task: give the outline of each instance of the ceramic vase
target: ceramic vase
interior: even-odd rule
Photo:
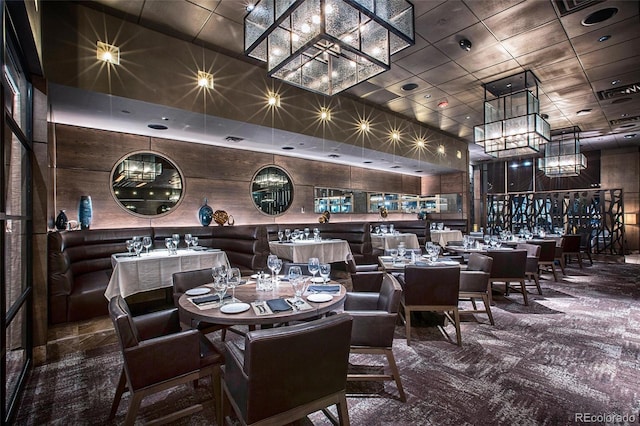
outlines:
[[[200,208],[198,212],[198,218],[202,226],[209,226],[212,221],[213,217],[213,209],[207,204],[208,200],[205,197],[204,202],[204,203]]]
[[[68,221],[68,219],[65,213],[65,210],[60,210],[58,215],[57,216],[55,221],[55,225],[56,229],[60,231],[65,230],[67,229]]]
[[[78,209],[78,220],[82,229],[89,229],[91,224],[92,218],[92,205],[91,196],[81,196]]]

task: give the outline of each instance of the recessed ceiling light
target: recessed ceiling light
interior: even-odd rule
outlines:
[[[426,94],[425,96],[424,94],[424,98],[428,99],[432,97],[431,96],[430,94]]]
[[[400,168],[402,167],[398,165],[394,165],[389,168],[396,169]]]
[[[621,81],[620,79],[616,79],[616,80],[611,81],[611,85],[616,85],[620,83]]]
[[[126,114],[130,114],[131,112],[127,110],[121,110],[121,113]]]
[[[606,35],[602,36],[598,38],[598,42],[603,42],[609,40],[611,37],[611,35]]]
[[[247,12],[251,12],[255,7],[255,5],[253,4],[248,4],[245,8]]]
[[[605,21],[611,18],[618,12],[618,8],[605,8],[594,12],[590,14],[580,23],[584,26],[589,26],[597,24]]]
[[[415,170],[414,173],[421,173],[424,171],[420,170]]]
[[[582,116],[590,114],[592,111],[592,109],[584,109],[579,111],[575,114],[578,116]]]
[[[618,104],[625,103],[633,100],[629,97],[626,97],[624,98],[617,99],[612,101],[611,104]]]
[[[149,124],[148,127],[155,130],[167,130],[168,128],[167,126],[160,124]]]
[[[546,114],[542,113],[544,114],[540,114],[541,117],[546,120],[550,117],[548,116],[550,115]]]
[[[200,87],[208,89],[213,89],[214,87],[214,82],[213,75],[210,73],[203,71],[198,70],[197,75],[197,85]]]
[[[637,135],[635,134],[627,134],[629,135],[625,135],[624,138],[629,139],[633,138]]]
[[[328,157],[331,158],[338,158],[341,156],[337,154],[329,154]]]
[[[418,84],[414,83],[409,83],[402,86],[401,87],[402,90],[405,91],[411,91],[416,89],[417,87],[418,89]]]
[[[462,49],[466,51],[470,51],[472,46],[472,42],[467,39],[462,39],[461,41],[460,39],[459,45],[461,48]]]
[[[285,146],[280,149],[287,150],[294,150],[295,148],[291,146]]]
[[[373,162],[369,160],[365,161],[362,162],[365,164],[372,164]]]
[[[97,59],[114,65],[120,65],[120,52],[119,47],[99,41],[97,41],[97,45],[96,54]]]
[[[169,121],[169,118],[167,117],[162,117],[161,119],[164,121]]]

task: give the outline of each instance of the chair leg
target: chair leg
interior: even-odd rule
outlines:
[[[399,371],[391,348],[387,348],[389,349],[385,349],[385,354],[392,374],[399,392],[401,401],[406,403],[406,398],[401,381]]]
[[[408,347],[410,345],[411,333],[411,311],[405,307],[404,312],[405,310],[405,321],[406,337]]]
[[[134,425],[138,410],[142,400],[145,395],[143,392],[136,393],[132,392],[132,396],[125,420],[125,426],[130,426]]]
[[[565,263],[564,256],[561,256],[559,260],[560,265],[561,269],[563,275],[566,275],[565,268]]]
[[[459,311],[457,307],[453,309],[455,324],[457,340],[457,345],[461,347],[462,345],[461,335],[460,326],[460,320]]]
[[[345,394],[343,394],[336,406],[338,414],[339,424],[343,426],[350,426],[350,423],[347,403]]]
[[[583,268],[582,261],[582,257],[580,252],[578,252],[577,255],[579,266],[582,270]]]
[[[555,261],[551,263],[552,273],[553,271],[554,281],[557,282],[558,282],[556,270],[555,265]]]
[[[490,306],[489,298],[488,295],[482,295],[483,302],[485,306],[485,309],[489,318],[490,322],[491,325],[495,325]]]
[[[520,279],[521,290],[523,295],[524,303],[525,306],[528,306],[528,297],[526,288],[526,284],[524,279],[522,279],[521,281]]]
[[[222,392],[223,394],[220,372],[220,367],[215,367],[211,375],[211,384],[215,402],[216,419],[219,426],[223,424],[223,401]]]
[[[476,303],[474,298],[472,297],[470,300],[472,304],[474,310],[478,310],[477,309]]]
[[[110,420],[114,419],[122,396],[125,390],[126,386],[126,377],[125,372],[123,367],[120,375],[119,380],[114,398],[112,405],[110,414],[108,418]]]
[[[539,295],[542,295],[542,292],[541,287],[539,281],[539,276],[537,273],[533,273],[532,275],[534,279],[534,281],[536,285]]]

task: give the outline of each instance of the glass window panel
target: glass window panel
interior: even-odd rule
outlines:
[[[5,142],[10,142],[5,144],[5,198],[5,207],[7,215],[12,215],[17,216],[22,215],[26,215],[28,194],[27,189],[28,165],[28,153],[16,135],[12,133],[8,126],[5,129]]]
[[[7,343],[5,361],[6,376],[5,387],[5,413],[9,409],[8,405],[17,389],[18,381],[27,361],[26,340],[27,333],[26,326],[26,305],[23,305],[11,322],[5,330],[5,337]]]
[[[29,85],[20,65],[15,59],[15,54],[8,44],[5,56],[5,64],[4,71],[7,84],[7,89],[5,93],[5,107],[7,111],[13,118],[24,133],[27,133],[27,116],[29,97],[28,89]]]
[[[26,221],[14,220],[8,219],[5,223],[5,243],[4,248],[5,268],[4,287],[6,302],[5,309],[5,313],[12,307],[26,288],[27,276],[27,250]]]

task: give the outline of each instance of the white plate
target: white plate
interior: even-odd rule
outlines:
[[[250,305],[246,303],[230,303],[223,305],[220,309],[220,311],[224,313],[231,314],[244,312],[250,309]]]
[[[442,261],[438,263],[441,263],[445,265],[458,266],[461,264],[459,262],[453,261]]]
[[[313,277],[312,279],[311,277],[311,282],[316,283],[323,283],[324,281],[325,280],[321,277]]]
[[[380,256],[380,259],[384,261],[390,261],[394,258],[391,256]]]
[[[400,268],[404,268],[406,266],[405,263],[394,263],[393,262],[392,267]]]
[[[258,274],[252,274],[250,277],[250,278],[255,279],[259,278],[258,277]]]
[[[333,296],[330,294],[323,293],[320,293],[316,294],[312,294],[307,297],[307,300],[318,303],[327,302],[333,299]]]
[[[185,292],[186,295],[191,296],[195,296],[202,295],[206,294],[210,292],[210,288],[200,287],[196,287],[198,288],[193,288],[186,291]]]

